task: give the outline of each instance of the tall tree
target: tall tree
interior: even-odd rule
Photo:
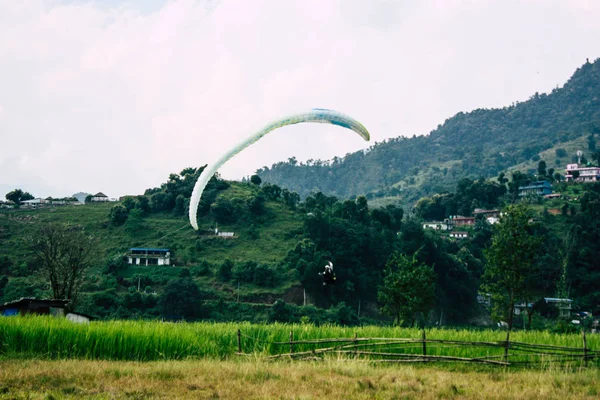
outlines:
[[[386,265],[385,275],[383,283],[379,288],[378,299],[382,305],[382,312],[395,318],[397,324],[413,325],[418,313],[427,313],[433,306],[435,302],[435,285],[436,277],[433,268],[418,261],[415,256],[409,258],[401,254],[393,254]]]
[[[31,240],[32,248],[36,256],[41,273],[49,280],[54,299],[67,299],[75,301],[86,270],[97,260],[97,240],[85,233],[82,228],[55,224],[46,224],[41,226]]]
[[[533,234],[533,227],[530,222],[531,212],[527,207],[521,204],[509,206],[504,212],[499,224],[495,225],[491,244],[484,252],[487,261],[483,277],[483,290],[491,295],[493,303],[492,316],[497,320],[507,321],[509,331],[512,329],[515,303],[519,301],[529,301],[531,296],[530,288],[532,279],[535,275],[534,267],[537,254],[541,244],[541,239]]]
[[[546,170],[547,166],[545,161],[544,160],[540,160],[538,164],[538,176],[539,178],[543,178],[546,176],[547,172]]]
[[[18,205],[23,201],[30,200],[34,198],[30,193],[26,192],[24,192],[20,189],[16,189],[6,194],[5,197],[7,200],[12,201]]]

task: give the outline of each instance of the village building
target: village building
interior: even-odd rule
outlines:
[[[47,202],[45,199],[41,198],[34,198],[36,199],[25,200],[20,202],[22,206],[30,208],[37,208],[41,206],[44,206]]]
[[[94,318],[85,314],[74,312],[65,312],[65,307],[71,300],[59,300],[55,299],[49,300],[44,300],[32,298],[21,298],[21,299],[0,305],[0,316],[8,317],[13,316],[30,314],[49,315],[60,317],[64,317],[72,322],[83,323],[87,323]]]
[[[423,229],[429,229],[445,231],[450,230],[452,229],[452,225],[448,222],[430,221],[428,222],[423,223]]]
[[[452,232],[448,235],[452,238],[459,239],[463,239],[468,238],[468,232],[460,231],[454,231],[456,232]]]
[[[531,195],[536,195],[543,196],[547,195],[552,194],[552,186],[550,182],[543,180],[545,181],[536,181],[524,186],[519,186],[518,191],[519,189],[519,197],[523,197]]]
[[[7,316],[30,314],[46,314],[58,316],[64,316],[65,314],[64,310],[66,305],[71,300],[40,300],[33,298],[22,298],[18,300],[6,303],[0,306],[0,315]]]
[[[454,216],[450,216],[451,223],[455,226],[473,226],[475,223],[475,217],[466,217],[458,215]]]
[[[110,200],[107,195],[106,195],[101,192],[99,192],[92,196],[91,201],[92,202],[106,202],[110,201]]]
[[[166,248],[130,248],[127,256],[129,264],[134,265],[148,266],[157,265],[170,265],[170,249]]]
[[[581,167],[577,164],[567,164],[566,169],[565,178],[567,182],[571,181],[580,182],[596,182],[600,180],[600,167]],[[575,179],[574,175],[578,175]]]

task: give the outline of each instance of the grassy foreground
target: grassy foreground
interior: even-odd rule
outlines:
[[[6,317],[0,320],[0,354],[7,357],[32,358],[116,360],[147,361],[198,358],[228,359],[237,352],[237,329],[242,331],[242,352],[263,355],[282,353],[282,346],[276,346],[271,342],[287,342],[292,330],[295,340],[330,338],[352,338],[355,334],[360,338],[421,338],[421,332],[416,329],[391,327],[365,326],[361,327],[317,326],[310,324],[267,324],[198,322],[194,323],[172,323],[156,321],[96,321],[86,325],[73,323],[67,320],[45,316]],[[531,343],[582,348],[581,334],[554,334],[547,332],[531,331],[527,332],[513,332],[510,340]],[[494,342],[505,340],[505,332],[489,330],[479,331],[444,329],[431,329],[426,331],[429,339]],[[479,357],[502,354],[502,349],[476,346],[452,346],[443,348],[431,346],[427,349],[430,355],[440,354],[463,357]],[[600,350],[600,335],[589,335],[587,343],[588,349]],[[405,349],[409,353],[418,353],[423,350],[419,343]],[[313,349],[310,345],[299,345],[294,347],[295,352]]]
[[[375,366],[354,361],[332,360],[320,363],[294,363],[286,362],[268,363],[258,360],[236,361],[216,361],[212,360],[145,362],[66,360],[0,360],[0,399],[60,399],[64,398],[131,399],[184,398],[207,399],[306,399],[317,398],[340,399],[552,399],[597,399],[600,393],[600,372],[596,369],[569,371],[558,370],[536,371],[465,367],[450,369],[432,366]]]

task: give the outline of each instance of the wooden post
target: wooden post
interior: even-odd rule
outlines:
[[[241,340],[241,333],[240,329],[238,329],[237,334],[238,349],[238,353],[242,353]]]
[[[585,329],[582,329],[583,345],[584,363],[584,364],[587,368],[588,364],[588,359],[587,355],[588,353],[586,337]]]
[[[510,340],[510,330],[507,330],[506,342],[505,345],[504,356],[504,360],[507,364],[508,363],[509,349],[510,343],[509,338]]]
[[[423,355],[425,359],[427,355],[426,340],[426,334],[425,329],[423,329],[422,334],[422,341]]]
[[[293,341],[294,339],[293,332],[291,329],[290,334],[290,353],[293,353]]]

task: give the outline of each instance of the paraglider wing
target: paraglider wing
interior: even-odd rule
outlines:
[[[194,187],[191,198],[189,209],[189,216],[190,222],[194,229],[198,231],[197,216],[197,210],[203,191],[211,177],[217,172],[219,168],[231,158],[270,132],[278,128],[288,125],[311,122],[314,123],[327,123],[337,125],[346,128],[355,132],[368,142],[371,139],[369,133],[361,123],[350,117],[336,111],[316,108],[304,113],[292,115],[273,122],[258,132],[250,136],[235,146],[218,159],[215,163],[206,167],[201,174]]]

